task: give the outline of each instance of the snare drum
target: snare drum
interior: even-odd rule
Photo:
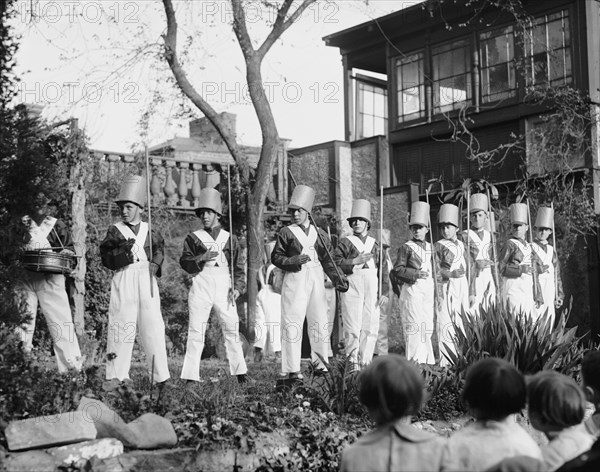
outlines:
[[[21,257],[21,264],[25,269],[37,272],[56,273],[61,274],[70,273],[76,266],[77,260],[75,255],[67,254],[62,254],[50,251],[42,250],[31,250],[27,251],[24,251]]]

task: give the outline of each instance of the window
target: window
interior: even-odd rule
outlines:
[[[387,85],[383,84],[379,85],[357,78],[357,104],[356,139],[380,135],[387,135]]]
[[[443,112],[459,108],[464,104],[471,99],[470,60],[469,40],[461,40],[446,44],[432,48],[433,82],[434,112]]]
[[[572,77],[572,71],[570,45],[570,31],[567,10],[558,12],[535,19],[525,35],[525,45],[527,76],[527,85],[562,85],[570,82]]]
[[[508,27],[483,33],[480,37],[481,91],[481,98],[483,103],[491,102],[510,98],[516,96],[516,86],[514,60],[514,33],[512,27]]]
[[[396,71],[398,87],[397,93],[398,113],[398,121],[401,122],[424,117],[425,113],[424,82],[424,66],[423,53],[418,53],[407,56],[396,59]]]

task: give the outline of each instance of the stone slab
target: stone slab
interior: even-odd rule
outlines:
[[[15,451],[38,448],[46,448],[96,439],[97,431],[94,423],[81,412],[76,411],[16,421],[10,422],[5,431],[9,450]]]
[[[62,467],[70,467],[83,470],[91,459],[103,460],[117,457],[123,453],[123,444],[113,438],[88,441],[53,448],[33,450],[22,452],[7,453],[4,457],[0,458],[0,472],[55,472]]]

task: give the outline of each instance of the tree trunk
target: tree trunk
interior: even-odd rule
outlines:
[[[86,155],[82,152],[81,143],[77,120],[72,121],[71,134],[73,138],[73,150],[74,157],[70,171],[70,189],[72,205],[72,226],[71,231],[75,249],[78,256],[78,262],[73,275],[73,282],[68,286],[73,304],[72,308],[76,334],[80,337],[84,331],[84,307],[86,263],[86,236],[87,238],[85,211],[86,198],[85,187],[86,167],[85,163]]]

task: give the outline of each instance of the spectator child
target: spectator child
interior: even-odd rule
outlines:
[[[549,439],[549,444],[542,447],[542,452],[544,465],[543,470],[554,471],[567,461],[590,449],[594,441],[594,437],[588,432],[582,423],[585,413],[585,396],[574,380],[560,373],[548,370],[540,372],[533,376],[528,385],[528,408],[530,420],[533,427],[543,433]]]
[[[593,415],[585,420],[584,423],[589,433],[597,439],[600,437],[600,351],[594,350],[587,353],[584,357],[582,363],[582,375],[583,383],[587,400],[594,405],[595,411]]]
[[[522,409],[526,402],[526,386],[524,378],[516,368],[506,361],[496,358],[487,358],[474,363],[467,372],[466,382],[463,391],[463,397],[476,421],[468,425],[449,438],[445,452],[442,470],[463,471],[480,471],[490,467],[509,457],[518,456],[527,456],[541,460],[542,456],[540,448],[524,429],[517,424],[513,415]]]
[[[587,353],[584,357],[582,364],[582,378],[587,400],[593,403],[596,411],[588,418],[583,423],[587,432],[594,437],[596,441],[591,448],[565,464],[556,472],[588,472],[600,470],[600,428],[600,351],[595,350]]]
[[[359,439],[343,451],[341,461],[341,472],[361,472],[391,470],[396,471],[439,471],[445,440],[433,434],[414,427],[410,425],[411,415],[417,413],[421,405],[423,394],[423,380],[421,374],[413,364],[400,355],[391,354],[377,357],[360,374],[359,398],[367,409],[371,418],[376,423],[376,428]]]

